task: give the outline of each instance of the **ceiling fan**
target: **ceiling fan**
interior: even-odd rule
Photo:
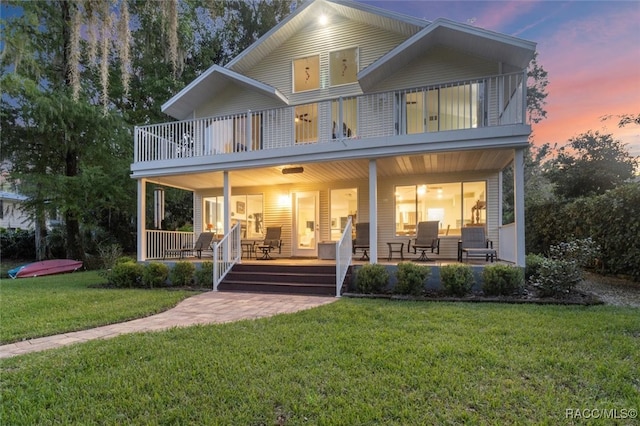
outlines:
[[[307,113],[303,114],[296,115],[296,121],[304,121],[310,123],[311,121],[311,119],[307,118],[309,114]]]

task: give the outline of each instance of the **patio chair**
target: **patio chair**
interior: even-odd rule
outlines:
[[[425,252],[430,249],[432,253],[436,252],[436,254],[439,254],[439,249],[440,241],[438,234],[439,221],[424,221],[418,223],[416,237],[413,241],[413,253],[416,254],[418,250],[422,251],[420,257],[415,261],[430,261]],[[410,253],[412,246],[412,241],[410,238],[408,246],[408,250]]]
[[[262,252],[261,260],[268,260],[273,258],[269,255],[271,251],[277,248],[280,255],[281,254],[282,246],[281,234],[282,226],[276,227],[266,227],[266,233],[265,238],[263,242],[257,246]]]
[[[485,230],[484,226],[466,226],[461,229],[461,239],[458,243],[458,261],[463,262],[463,254],[465,254],[468,261],[469,256],[474,257],[485,257],[486,262],[490,259],[492,263],[497,257],[496,250],[493,249],[493,242],[487,239],[485,235]]]
[[[202,257],[202,252],[212,250],[211,245],[216,234],[212,232],[202,232],[192,247],[184,247],[177,249],[169,249],[165,251],[163,259],[165,259],[169,255],[174,255],[178,254],[181,260],[184,257],[186,253],[191,253],[195,252],[197,257],[200,258]]]
[[[368,252],[370,243],[370,238],[369,223],[367,222],[365,223],[357,223],[355,226],[356,232],[356,236],[353,242],[352,250],[352,254],[356,255],[356,250],[360,249],[363,250],[363,254],[360,260],[369,260]]]

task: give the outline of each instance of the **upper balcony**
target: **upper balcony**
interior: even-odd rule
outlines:
[[[302,147],[323,146],[340,141],[358,140],[357,149],[367,148],[367,141],[383,140],[386,146],[391,145],[423,135],[420,143],[447,140],[445,132],[463,131],[466,139],[473,139],[479,129],[526,124],[526,72],[520,72],[415,88],[318,101],[313,103],[213,117],[135,127],[134,171],[169,166],[176,160],[185,165],[185,159],[225,163],[233,153],[260,152],[260,158],[280,157],[284,147],[289,154],[296,151],[305,152]]]

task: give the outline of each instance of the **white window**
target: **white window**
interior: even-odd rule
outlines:
[[[357,81],[358,63],[358,48],[351,48],[342,50],[330,52],[329,56],[330,78],[330,85],[334,86],[356,82]]]
[[[320,88],[320,62],[319,55],[315,55],[293,60],[293,92],[301,92],[311,90],[315,90]]]

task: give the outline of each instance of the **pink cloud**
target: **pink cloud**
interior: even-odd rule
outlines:
[[[541,42],[538,49],[540,53],[539,61],[549,73],[549,82],[547,103],[548,119],[533,127],[535,143],[556,142],[563,144],[570,138],[590,130],[606,131],[629,145],[629,151],[640,155],[640,130],[631,128],[618,129],[615,121],[601,122],[600,117],[610,114],[640,114],[640,39],[637,25],[639,20],[638,14],[614,12],[567,22]]]

